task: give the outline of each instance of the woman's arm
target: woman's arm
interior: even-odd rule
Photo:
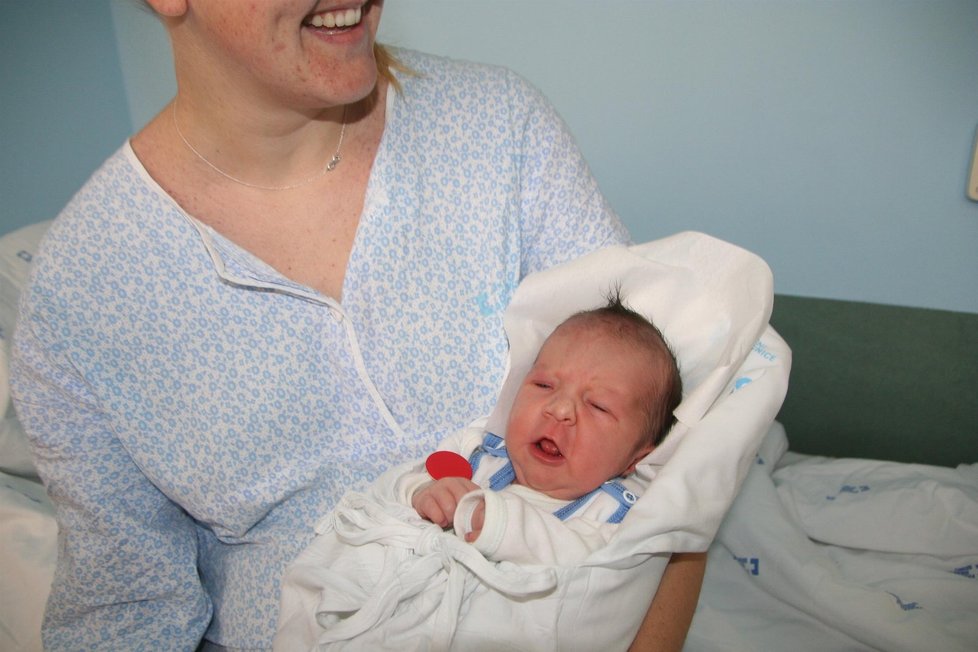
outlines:
[[[673,554],[666,568],[648,611],[630,648],[629,652],[646,652],[677,651],[681,650],[695,611],[705,571],[707,553],[679,553]]]
[[[519,155],[519,207],[522,232],[522,276],[554,266],[608,245],[630,243],[630,235],[602,193],[572,135],[557,111],[537,89],[512,72],[509,76],[510,90],[509,102],[516,116],[519,134],[513,137],[521,149]]]
[[[23,305],[16,333],[11,371],[18,413],[28,431],[37,468],[57,511],[59,545],[56,571],[42,629],[45,649],[194,649],[211,619],[211,603],[202,586],[197,567],[197,535],[190,517],[163,495],[142,473],[119,440],[90,378],[80,371],[69,354],[78,338],[68,330],[74,321],[55,308],[57,300],[45,276]]]

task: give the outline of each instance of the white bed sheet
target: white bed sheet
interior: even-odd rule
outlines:
[[[15,652],[41,649],[40,634],[41,618],[55,568],[57,530],[54,518],[54,511],[40,482],[0,472],[0,650]]]
[[[690,651],[786,650],[820,652],[865,650],[962,652],[978,649],[978,464],[952,468],[855,459],[834,459],[781,453],[788,447],[783,431],[773,429],[710,550],[706,578],[686,647]]]

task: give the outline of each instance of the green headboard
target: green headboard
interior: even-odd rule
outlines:
[[[778,418],[785,426],[791,449],[799,453],[892,460],[949,466],[978,462],[978,314],[953,312],[844,301],[776,295],[771,324],[792,348],[793,360],[788,392]]]

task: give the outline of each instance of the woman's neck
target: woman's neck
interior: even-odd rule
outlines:
[[[294,112],[263,110],[259,107],[210,107],[178,94],[169,109],[173,130],[182,145],[212,172],[241,185],[267,189],[284,189],[298,186],[332,170],[342,158],[342,148],[350,114],[355,112],[346,107],[332,107],[308,116]]]

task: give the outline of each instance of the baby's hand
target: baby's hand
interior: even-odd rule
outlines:
[[[462,496],[479,487],[468,479],[457,477],[447,477],[428,483],[416,491],[412,497],[412,506],[420,516],[444,528],[452,524],[457,505]]]

